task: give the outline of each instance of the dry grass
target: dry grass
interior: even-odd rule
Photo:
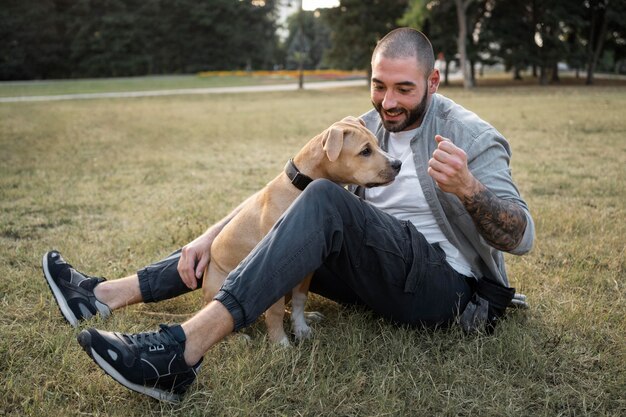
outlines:
[[[370,108],[366,89],[304,92],[0,105],[0,245],[4,259],[0,266],[0,392],[0,415],[132,415],[614,415],[626,415],[625,225],[626,197],[626,90],[622,87],[513,88],[497,87],[467,93],[454,87],[442,91],[493,123],[512,143],[514,175],[533,212],[537,228],[537,244],[530,256],[507,258],[513,285],[528,295],[532,309],[511,314],[492,337],[465,337],[459,331],[427,332],[396,328],[362,311],[341,308],[333,303],[314,296],[308,307],[323,311],[328,319],[315,326],[315,338],[290,350],[275,349],[267,343],[261,323],[247,330],[253,340],[249,345],[236,338],[221,343],[208,354],[197,383],[181,405],[164,405],[128,391],[102,374],[75,342],[77,332],[63,322],[41,276],[39,263],[44,251],[57,247],[80,270],[113,278],[121,277],[183,245],[274,176],[305,140],[347,114],[358,115]],[[105,322],[88,323],[109,330],[143,331],[200,307],[200,293],[161,303],[131,307]]]

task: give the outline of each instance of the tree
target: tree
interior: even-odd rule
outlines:
[[[468,36],[467,21],[467,11],[470,4],[473,0],[455,0],[456,12],[458,24],[458,29],[457,40],[460,64],[463,75],[463,84],[466,89],[474,87],[475,84],[472,76],[472,72],[469,63],[467,52],[467,40]]]
[[[522,80],[521,71],[532,63],[535,49],[533,20],[531,8],[528,1],[517,1],[497,0],[492,3],[492,7],[489,13],[489,18],[483,28],[486,37],[490,39],[489,48],[490,52],[501,59],[507,71],[513,71],[513,79]]]
[[[54,78],[62,77],[67,69],[67,49],[65,45],[59,10],[63,11],[65,6],[63,1],[42,0],[4,0],[0,9],[0,80],[16,80]]]
[[[303,68],[310,69],[316,69],[322,66],[325,52],[330,46],[330,29],[325,19],[321,18],[323,11],[317,11],[302,11],[302,37],[299,36],[300,25],[297,12],[287,18],[288,35],[284,43],[287,46],[288,52],[286,67],[292,69],[297,67],[297,60],[294,54],[298,51],[307,50]]]
[[[424,0],[411,0],[407,11],[399,21],[399,24],[420,30],[430,39],[436,56],[442,56],[445,62],[444,73],[444,84],[449,85],[449,70],[451,61],[453,60],[457,51],[457,34],[449,28],[456,27],[457,22],[454,5],[451,1],[445,1],[437,3],[431,2],[426,3]]]
[[[626,73],[626,19],[624,15],[626,8],[626,0],[612,0],[610,11],[611,20],[609,23],[607,31],[607,39],[604,46],[604,55],[611,55],[610,67],[603,69],[617,72]]]
[[[5,0],[0,10],[0,79],[23,79],[61,77],[92,77],[194,72],[202,70],[220,69],[273,68],[277,42],[275,0],[29,0]]]
[[[447,83],[449,63],[454,56],[458,54],[464,77],[464,87],[469,88],[475,85],[475,63],[484,62],[492,63],[493,59],[488,54],[488,43],[483,29],[487,15],[487,6],[492,2],[485,0],[438,0],[426,2],[422,0],[412,0],[407,12],[399,22],[421,29],[430,39],[436,54],[442,53],[446,61],[446,71],[444,75],[444,83]]]
[[[507,70],[513,70],[514,79],[521,79],[521,70],[529,65],[533,65],[533,76],[536,68],[540,69],[539,83],[544,84],[549,83],[548,74],[552,73],[552,81],[558,81],[558,63],[564,61],[574,63],[580,60],[579,28],[584,26],[580,18],[580,3],[564,0],[528,0],[513,2],[506,0],[491,0],[489,14],[484,27],[493,54],[501,58]]]
[[[409,0],[341,0],[339,7],[328,9],[324,15],[331,30],[331,38],[332,46],[328,51],[326,57],[328,64],[341,69],[371,69],[370,65],[371,55],[378,40],[395,27],[397,20],[404,14]]]
[[[207,70],[218,70],[256,68],[271,68],[277,41],[276,34],[275,1],[256,2],[249,0],[243,1],[221,0],[202,1],[190,0],[159,0],[160,11],[158,27],[161,43],[154,53],[163,55],[162,61],[169,67],[169,72],[182,72],[186,73]]]
[[[624,57],[626,44],[626,19],[624,13],[626,9],[626,0],[587,0],[583,2],[585,10],[585,18],[588,23],[587,36],[584,41],[587,47],[587,72],[586,83],[592,85],[595,72],[606,44],[613,54],[613,61],[615,62]]]
[[[476,64],[481,63],[481,72],[485,65],[492,65],[498,61],[490,54],[489,47],[492,41],[486,34],[484,28],[490,19],[490,11],[492,6],[493,0],[475,0],[470,3],[466,14],[468,23],[467,46],[467,55],[470,65],[470,74],[473,86],[476,84],[475,70]]]
[[[147,69],[147,52],[141,43],[142,39],[135,36],[134,29],[138,22],[137,16],[133,11],[133,7],[137,4],[130,1],[114,0],[78,0],[73,6],[69,8],[65,19],[70,51],[69,59],[72,66],[70,76],[92,77],[105,76],[120,76],[146,74]]]

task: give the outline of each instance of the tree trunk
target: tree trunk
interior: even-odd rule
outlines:
[[[521,69],[519,66],[515,66],[514,69],[514,75],[513,79],[516,80],[522,80],[521,73]]]
[[[444,74],[444,85],[448,86],[449,84],[449,76],[450,60],[446,60]]]
[[[475,86],[472,80],[471,69],[467,57],[466,45],[467,41],[467,23],[466,12],[469,5],[472,0],[455,0],[459,30],[457,39],[458,49],[460,57],[461,68],[463,75],[463,80],[464,88],[469,89]]]
[[[555,62],[553,65],[552,75],[551,80],[553,82],[560,82],[559,74],[558,69],[558,62]]]
[[[475,86],[476,84],[476,78],[475,63],[473,60],[469,60],[470,70],[470,74],[471,78],[472,86]]]
[[[590,27],[590,31],[589,40],[587,73],[586,84],[589,85],[593,84],[594,73],[604,44],[608,24],[607,11],[610,0],[603,0],[604,8],[602,12],[599,8],[592,10],[592,19]],[[600,28],[596,38],[593,36],[599,19],[601,19]]]
[[[545,65],[541,65],[540,69],[540,73],[539,80],[540,85],[546,85],[548,84],[547,77],[547,71]]]

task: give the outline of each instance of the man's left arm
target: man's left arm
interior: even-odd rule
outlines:
[[[504,251],[511,251],[518,247],[524,236],[528,222],[525,211],[515,202],[500,198],[474,177],[469,169],[466,152],[438,134],[435,138],[438,145],[429,162],[428,172],[442,190],[454,194],[459,198],[474,221],[479,232],[494,248]]]

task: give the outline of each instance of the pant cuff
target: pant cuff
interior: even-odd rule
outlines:
[[[155,298],[153,297],[152,290],[150,286],[149,273],[146,267],[136,272],[139,279],[139,287],[143,302],[146,303],[156,302]]]
[[[234,322],[234,331],[237,331],[244,327],[248,325],[246,322],[246,315],[242,305],[239,302],[231,293],[222,289],[215,295],[214,300],[218,301],[224,305],[224,306],[229,312],[233,318]]]

